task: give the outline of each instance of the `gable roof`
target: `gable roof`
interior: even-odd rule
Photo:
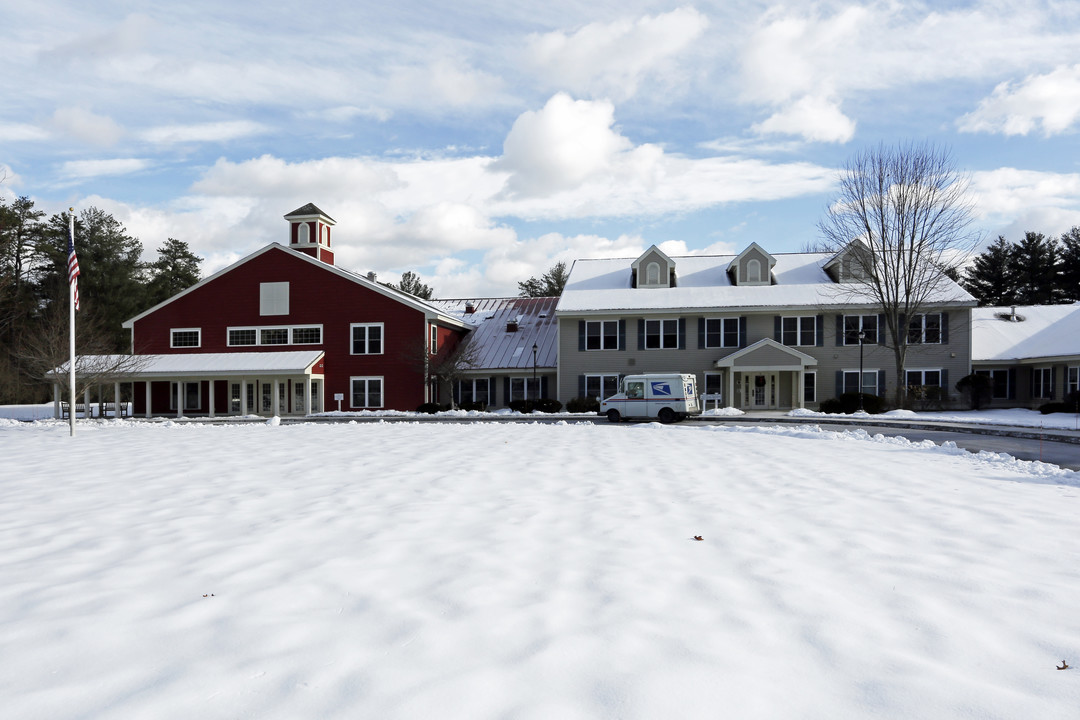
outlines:
[[[532,369],[532,344],[538,345],[537,368],[556,368],[558,356],[558,336],[555,312],[558,297],[525,298],[454,299],[431,301],[446,312],[472,325],[474,329],[464,341],[476,350],[476,370],[495,369]],[[507,332],[507,323],[516,320],[518,330]],[[472,304],[475,312],[467,313],[465,304]]]
[[[161,308],[240,267],[250,261],[268,252],[275,251],[285,252],[301,261],[310,263],[319,268],[398,301],[424,313],[427,318],[462,329],[468,326],[456,318],[445,313],[440,309],[416,297],[373,281],[362,275],[329,264],[275,242],[269,244],[167,299],[122,323],[123,328],[131,329],[134,323]]]
[[[576,260],[557,308],[559,313],[594,312],[633,310],[679,312],[777,308],[862,307],[875,305],[869,299],[853,297],[849,286],[836,284],[822,268],[833,255],[826,253],[776,253],[773,274],[775,285],[736,286],[726,270],[737,255],[683,256],[675,258],[679,268],[679,283],[677,287],[641,291],[631,287],[631,258]],[[975,306],[976,300],[955,282],[949,281],[927,301],[933,304]]]
[[[1001,307],[980,307],[972,309],[972,360],[977,362],[1027,360],[1042,358],[1055,358],[1069,356],[1080,357],[1080,302],[1068,305],[1032,306],[1016,306],[1015,311],[1019,321],[1010,321],[1011,308]]]

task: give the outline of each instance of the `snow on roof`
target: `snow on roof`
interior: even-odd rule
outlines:
[[[1012,360],[1069,356],[1080,356],[1080,303],[1067,305],[1031,306],[1016,306],[1016,316],[1023,319],[1016,322],[1008,319],[1012,311],[1009,307],[981,307],[972,309],[972,361]]]
[[[557,363],[557,328],[555,309],[559,297],[529,298],[513,297],[509,298],[458,299],[429,301],[443,312],[473,326],[474,330],[466,336],[466,342],[476,350],[475,370],[496,369],[531,369],[533,365],[532,346],[534,342],[538,347],[536,364],[538,368],[554,368]],[[517,331],[508,331],[507,325],[517,320]],[[474,313],[466,312],[466,304],[474,306]]]
[[[822,268],[833,255],[828,253],[777,253],[773,274],[776,284],[763,286],[734,286],[726,270],[737,255],[674,257],[677,281],[676,288],[631,288],[631,259],[583,259],[574,263],[558,308],[560,313],[635,309],[658,310],[681,310],[699,308],[817,307],[824,305],[866,305],[873,304],[849,291],[850,285],[835,283]],[[975,299],[955,283],[949,281],[929,302],[974,305]]]
[[[305,374],[324,355],[322,350],[302,351],[209,353],[190,353],[159,355],[101,355],[80,356],[76,358],[76,373],[110,367],[121,368],[120,373],[125,377],[172,376],[214,376],[235,375],[247,373],[282,374]],[[67,375],[68,362],[53,371],[52,375]]]

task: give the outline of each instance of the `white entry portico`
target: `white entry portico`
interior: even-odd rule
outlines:
[[[817,367],[817,360],[811,356],[784,345],[770,338],[766,338],[718,360],[714,363],[715,367],[723,370],[726,376],[726,395],[729,405],[745,410],[768,410],[784,408],[804,408],[807,384],[806,377],[808,369]]]

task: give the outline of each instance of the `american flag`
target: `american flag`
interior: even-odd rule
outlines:
[[[68,273],[69,283],[74,289],[74,306],[77,311],[79,308],[79,303],[78,278],[80,274],[79,266],[73,243],[73,238],[69,237]]]

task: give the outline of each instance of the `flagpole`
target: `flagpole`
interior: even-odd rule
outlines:
[[[76,383],[75,379],[76,375],[75,362],[76,358],[75,343],[75,305],[76,285],[69,280],[69,345],[70,349],[69,362],[69,415],[70,437],[75,436],[75,420],[76,400],[75,395]],[[69,241],[72,248],[74,247],[74,209],[69,207]]]

